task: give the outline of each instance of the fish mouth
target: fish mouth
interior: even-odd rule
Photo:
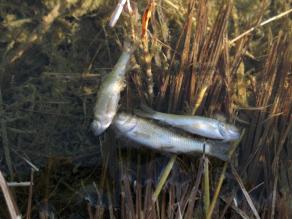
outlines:
[[[227,130],[228,140],[233,140],[231,141],[235,140],[238,140],[240,137],[240,133],[239,129],[238,129],[235,127],[232,128]]]
[[[226,141],[234,141],[239,139],[240,137],[240,132],[238,128],[232,125],[221,123],[219,125],[219,131],[222,136],[223,140]]]
[[[97,120],[93,120],[93,122],[91,124],[91,129],[93,132],[95,136],[97,136],[101,134],[104,130],[102,127],[101,122]]]

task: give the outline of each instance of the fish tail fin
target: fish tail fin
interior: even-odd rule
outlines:
[[[149,114],[153,114],[157,113],[157,112],[145,104],[141,104],[140,106],[143,111],[148,113]]]
[[[144,104],[141,104],[141,110],[137,109],[134,110],[135,114],[142,117],[149,118],[153,118],[151,119],[155,118],[156,111],[152,109],[148,106]]]
[[[229,158],[229,149],[230,151],[231,144],[226,142],[209,142],[210,147],[210,151],[209,153],[210,155],[218,158],[224,161],[227,161]]]

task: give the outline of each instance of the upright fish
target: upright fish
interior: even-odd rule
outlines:
[[[123,113],[118,113],[113,121],[112,125],[118,133],[137,143],[147,146],[154,149],[175,153],[203,153],[205,149],[205,154],[224,160],[228,160],[228,152],[230,145],[226,143],[220,142],[219,143],[208,141],[200,141],[188,136],[184,136],[166,128],[152,122],[146,119],[122,112]]]
[[[96,103],[94,109],[94,119],[91,126],[93,131],[95,135],[99,135],[105,131],[110,125],[117,111],[120,98],[120,92],[124,89],[125,85],[124,80],[125,82],[125,76],[128,64],[131,56],[134,50],[129,44],[125,44],[124,50],[118,61],[111,72],[108,74],[102,83],[98,91]]]
[[[215,119],[199,116],[179,115],[163,113],[152,110],[148,106],[142,105],[143,111],[137,110],[135,112],[138,116],[154,119],[184,130],[190,133],[198,135],[209,138],[222,140],[227,142],[228,141],[234,141],[240,139],[240,131],[234,125],[225,123]]]

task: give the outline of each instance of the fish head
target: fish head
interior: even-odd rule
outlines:
[[[105,130],[100,120],[97,118],[98,119],[94,119],[91,125],[91,128],[95,135],[97,136],[99,135]]]
[[[219,124],[219,131],[222,136],[225,142],[226,141],[234,141],[239,139],[240,137],[240,132],[238,128],[231,124],[228,124],[221,122]]]
[[[91,125],[91,128],[96,136],[100,135],[101,134],[109,127],[112,122],[114,115],[107,113],[102,116],[98,117],[96,116],[93,121]]]
[[[122,112],[117,114],[114,120],[114,124],[116,128],[117,128],[121,131],[126,132],[130,131],[134,128],[135,128],[137,121],[136,117],[130,114],[124,113]]]

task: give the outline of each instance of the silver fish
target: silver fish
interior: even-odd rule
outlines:
[[[113,121],[112,125],[118,133],[137,143],[147,146],[154,149],[175,153],[189,153],[193,152],[198,153],[202,153],[205,149],[205,153],[211,156],[224,160],[228,160],[228,152],[230,145],[222,142],[200,141],[188,136],[184,136],[177,133],[173,131],[159,125],[146,119],[122,112],[123,113],[118,113]]]
[[[238,128],[231,124],[228,124],[215,119],[199,116],[179,115],[163,113],[152,110],[148,106],[142,105],[143,111],[139,110],[134,111],[136,114],[142,117],[154,119],[184,130],[190,133],[198,135],[209,138],[222,140],[227,142],[232,141],[238,140],[240,137],[240,132]]]
[[[128,63],[132,54],[134,50],[127,44],[125,47],[123,52],[118,61],[111,72],[107,75],[105,79],[102,83],[98,91],[97,96],[96,104],[94,108],[94,120],[91,126],[93,131],[95,135],[99,135],[105,131],[110,125],[117,111],[120,98],[120,92],[124,89],[125,85],[124,81]]]

